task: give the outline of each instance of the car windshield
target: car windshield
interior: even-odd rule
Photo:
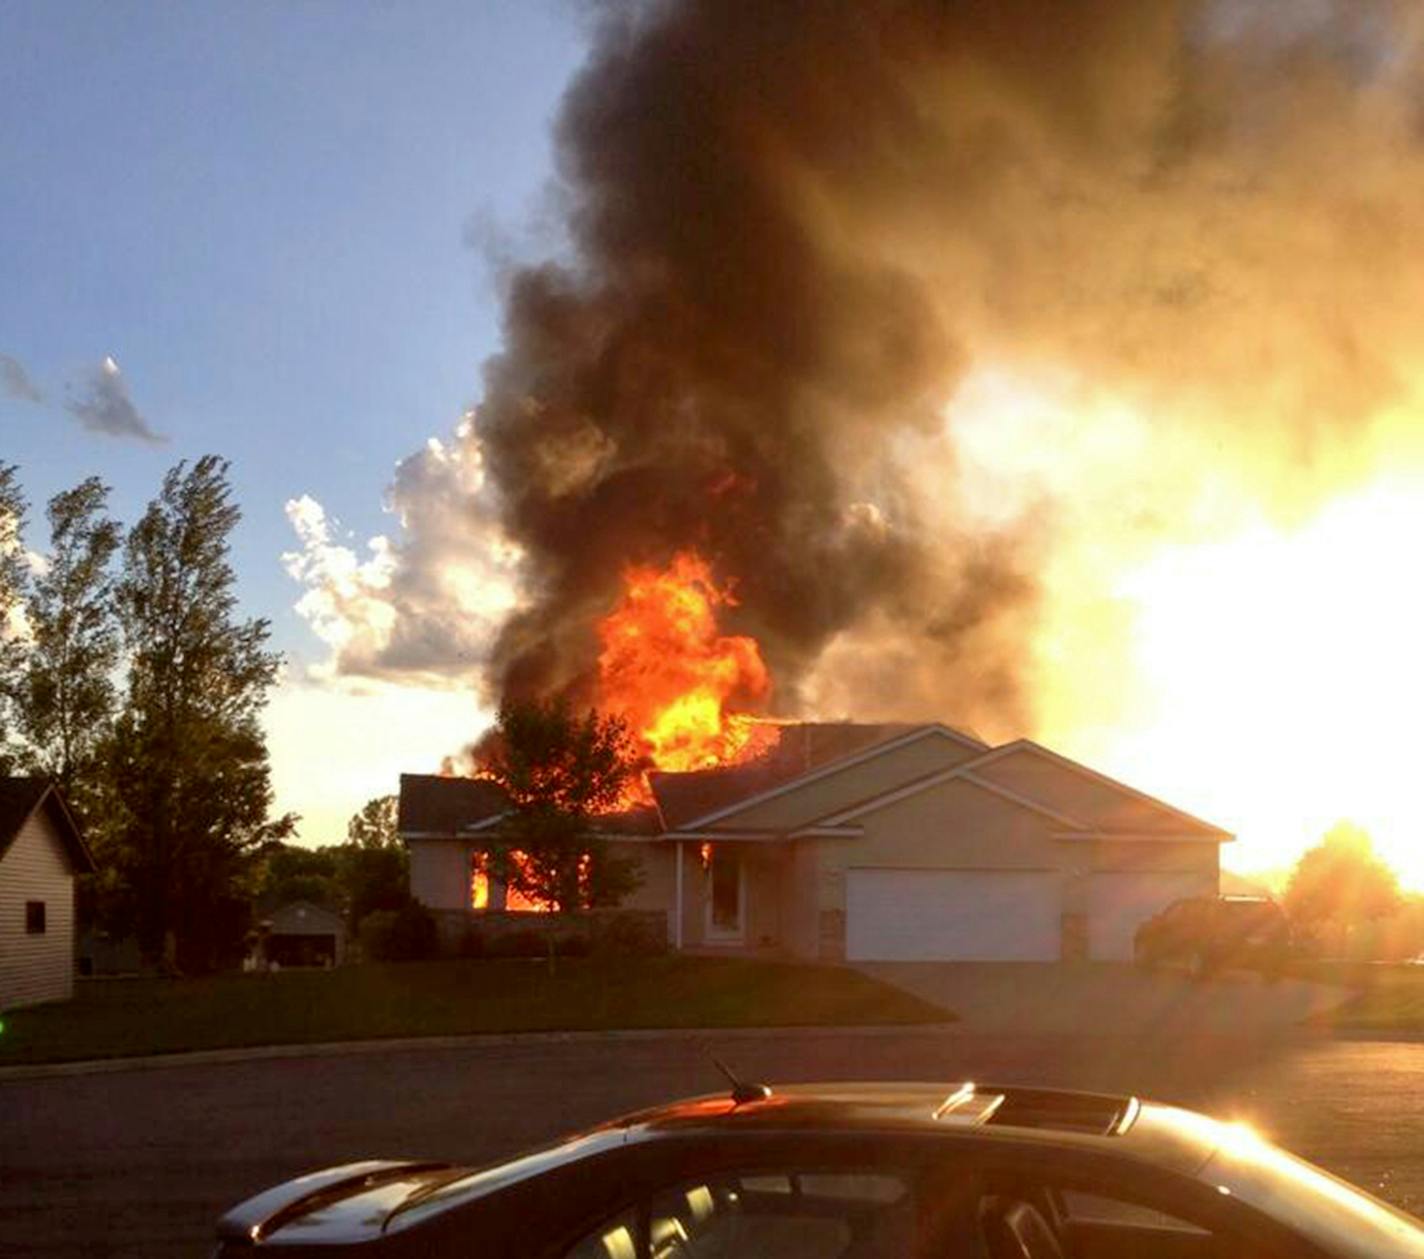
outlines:
[[[1307,1162],[1289,1154],[1243,1128],[1230,1127],[1229,1135],[1200,1172],[1202,1179],[1310,1237],[1341,1256],[1377,1259],[1381,1256],[1424,1256],[1424,1230],[1419,1221]]]

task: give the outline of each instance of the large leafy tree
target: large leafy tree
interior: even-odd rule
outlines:
[[[339,880],[349,919],[354,928],[367,914],[380,910],[399,909],[409,901],[409,864],[408,853],[397,832],[397,802],[394,794],[371,799],[348,823],[348,841],[339,851]]]
[[[1396,875],[1377,854],[1367,833],[1348,822],[1339,822],[1318,843],[1302,855],[1294,869],[1284,895],[1286,910],[1306,931],[1317,936],[1332,928],[1342,933],[1371,920],[1391,915],[1403,904]]]
[[[8,772],[16,750],[16,726],[28,641],[22,630],[22,619],[29,578],[29,567],[21,539],[27,506],[18,478],[18,469],[13,465],[0,463],[0,773]]]
[[[30,644],[20,686],[17,724],[34,768],[56,780],[83,817],[93,817],[99,784],[99,760],[116,708],[115,672],[119,656],[112,563],[122,540],[120,526],[106,515],[108,488],[95,476],[49,501],[50,550],[33,586],[27,609]]]
[[[226,460],[206,455],[191,466],[181,462],[166,475],[161,492],[129,534],[117,594],[123,641],[129,664],[127,692],[112,742],[111,779],[118,814],[108,857],[132,898],[133,922],[145,961],[200,969],[218,963],[238,949],[246,927],[251,857],[265,842],[292,832],[296,818],[269,819],[272,796],[260,715],[281,659],[267,648],[269,625],[262,619],[238,619],[228,541],[241,513],[232,500]]]
[[[617,809],[638,769],[638,756],[623,720],[591,711],[579,716],[562,698],[543,701],[507,702],[500,708],[494,737],[486,742],[481,758],[482,770],[505,788],[513,807],[501,827],[489,857],[491,873],[529,898],[565,911],[615,904],[639,883],[636,862],[614,854],[593,825],[594,816]]]

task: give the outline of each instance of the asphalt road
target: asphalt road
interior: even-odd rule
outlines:
[[[278,1180],[324,1165],[375,1155],[405,1154],[483,1162],[632,1108],[680,1095],[716,1090],[720,1084],[698,1039],[659,1036],[637,1039],[578,1039],[292,1058],[0,1082],[0,1255],[172,1256],[204,1254],[216,1216],[230,1204]],[[749,1075],[771,1080],[902,1078],[1016,1081],[1136,1091],[1251,1119],[1288,1146],[1403,1206],[1424,1210],[1424,1044],[1359,1042],[1303,1036],[1108,1036],[950,1031],[888,1035],[772,1032],[716,1037],[710,1046]]]

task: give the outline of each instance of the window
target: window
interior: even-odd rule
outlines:
[[[25,905],[25,928],[27,934],[44,934],[46,930],[46,903],[42,901],[27,901]]]
[[[636,1259],[640,1252],[636,1246],[637,1228],[636,1212],[628,1212],[612,1220],[606,1221],[582,1240],[567,1254],[566,1259]]]

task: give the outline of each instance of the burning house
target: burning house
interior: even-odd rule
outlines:
[[[775,746],[742,764],[649,774],[652,806],[607,816],[602,827],[612,846],[638,858],[643,881],[626,906],[666,913],[669,939],[675,948],[774,954],[812,960],[964,960],[1129,959],[1136,925],[1177,898],[1217,891],[1219,846],[1230,834],[1025,739],[994,746],[942,724],[803,723],[781,727]],[[411,891],[431,908],[479,913],[506,906],[501,889],[481,886],[482,840],[508,807],[498,787],[486,780],[406,774],[401,779],[400,831],[411,853]]]

